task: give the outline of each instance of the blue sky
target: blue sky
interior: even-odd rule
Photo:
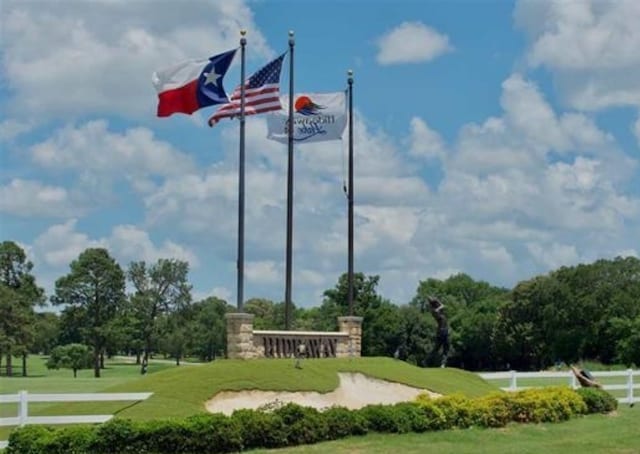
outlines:
[[[249,74],[287,48],[287,32],[295,30],[295,91],[330,92],[346,88],[346,70],[354,69],[356,271],[380,275],[380,293],[400,305],[412,299],[420,280],[462,272],[504,287],[564,265],[640,253],[640,52],[640,3],[633,1],[337,1],[74,1],[52,2],[4,1],[1,16],[0,237],[18,242],[29,252],[39,282],[50,292],[56,279],[68,272],[68,265],[86,247],[107,247],[125,268],[131,260],[188,259],[196,299],[215,294],[235,305],[238,131],[236,122],[224,120],[213,129],[205,124],[214,107],[189,115],[155,118],[156,95],[150,80],[152,72],[189,58],[203,58],[238,46],[240,28],[248,29],[247,68]],[[314,307],[346,268],[346,200],[343,193],[344,143],[328,142],[296,148],[293,302]],[[245,296],[283,300],[286,208],[286,147],[266,139],[265,116],[247,119],[247,180]],[[228,92],[240,81],[237,60],[224,79]],[[288,88],[288,61],[284,63],[282,92]]]

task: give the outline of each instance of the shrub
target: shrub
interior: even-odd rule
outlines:
[[[377,405],[368,405],[357,411],[366,420],[368,429],[376,432],[399,433],[408,432],[411,428],[411,423],[403,413],[393,406]]]
[[[504,393],[494,393],[472,401],[473,409],[472,413],[473,415],[474,424],[483,427],[497,428],[506,426],[512,420],[509,402],[509,395]]]
[[[140,422],[137,426],[138,434],[136,438],[136,452],[146,453],[147,452],[156,454],[165,453],[181,453],[188,452],[184,442],[189,439],[190,435],[184,419],[163,419],[161,420],[153,420]]]
[[[436,401],[429,397],[428,399],[423,399],[419,398],[416,402],[419,408],[422,412],[425,418],[428,430],[442,430],[449,427],[449,422],[441,408],[435,403]]]
[[[427,431],[431,428],[431,421],[418,403],[409,403],[405,402],[394,405],[394,409],[398,414],[403,429],[406,424],[407,431],[410,431],[419,433]]]
[[[343,407],[331,407],[322,414],[327,425],[328,435],[328,439],[338,439],[353,435],[363,435],[367,433],[367,422],[359,412],[349,410]]]
[[[105,454],[109,454],[132,453],[138,433],[137,427],[133,421],[126,419],[114,418],[99,426],[96,432],[96,435],[91,446],[91,451],[96,453]]]
[[[554,422],[566,420],[573,416],[586,412],[586,407],[584,403],[577,393],[570,389],[565,387],[548,387],[550,388],[532,389],[521,391],[511,394],[506,401],[511,415],[511,420],[516,422],[527,423]]]
[[[203,453],[201,454],[232,452],[240,451],[242,447],[242,439],[240,427],[238,421],[219,413],[215,414],[200,414],[187,417],[185,423],[185,428],[189,436],[187,440],[184,440],[183,447],[185,453]]]
[[[250,410],[238,410],[233,413],[232,418],[239,424],[242,440],[243,450],[262,447],[271,448],[285,446],[287,442],[287,434],[285,425],[281,416],[273,413]]]
[[[458,394],[454,394],[449,396],[441,397],[435,400],[434,403],[442,412],[446,421],[446,428],[466,428],[472,426],[474,422],[473,407],[470,399]]]
[[[326,421],[320,412],[314,408],[307,407],[303,407],[293,403],[289,403],[277,409],[273,412],[282,418],[284,424],[286,429],[286,439],[288,445],[307,444],[314,443],[328,439],[328,427]]]
[[[579,388],[577,392],[585,403],[588,413],[608,413],[617,409],[618,405],[618,400],[605,391],[597,388]]]
[[[95,428],[90,426],[70,426],[50,432],[45,449],[48,454],[83,454],[91,452],[91,446],[94,440],[95,434]]]
[[[12,431],[9,436],[9,444],[6,453],[9,454],[44,454],[43,447],[47,443],[52,431],[50,428],[42,426],[25,426]]]

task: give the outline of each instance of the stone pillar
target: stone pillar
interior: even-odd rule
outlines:
[[[345,333],[349,334],[349,341],[347,349],[347,356],[352,357],[361,357],[362,322],[364,317],[351,316],[338,317],[339,331]]]
[[[248,359],[255,358],[256,354],[253,342],[253,323],[254,315],[246,313],[228,313],[225,315],[227,334],[227,357],[230,359]]]

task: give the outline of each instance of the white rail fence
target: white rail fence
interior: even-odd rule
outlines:
[[[528,372],[507,371],[503,372],[494,372],[478,373],[484,380],[509,380],[509,386],[500,388],[506,391],[515,391],[538,386],[518,386],[518,379],[566,379],[569,386],[575,389],[580,386],[574,374],[570,371],[544,372]],[[618,378],[624,384],[603,384],[603,389],[609,391],[626,391],[626,396],[617,398],[620,403],[625,403],[632,404],[636,402],[640,402],[640,392],[636,398],[634,395],[634,389],[640,390],[640,370],[635,370],[630,369],[623,371],[606,371],[590,372],[595,378]],[[634,382],[634,376],[639,378],[637,383]]]
[[[31,402],[76,402],[99,401],[140,401],[145,400],[150,397],[153,393],[77,393],[55,394],[31,394],[26,391],[21,391],[16,394],[8,394],[0,395],[0,404],[7,403],[18,403],[18,413],[16,417],[10,417],[0,418],[0,427],[5,426],[23,426],[29,424],[66,424],[89,423],[102,423],[107,421],[113,417],[113,415],[78,415],[56,416],[29,416],[28,411],[28,404]],[[6,448],[8,441],[0,441],[0,449]]]

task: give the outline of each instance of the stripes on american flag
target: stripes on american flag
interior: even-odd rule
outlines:
[[[279,86],[280,76],[283,60],[286,54],[286,52],[250,76],[245,85],[245,116],[257,114],[271,111],[282,110],[279,93]],[[230,102],[221,106],[208,121],[209,125],[213,126],[219,121],[224,118],[233,118],[240,115],[241,93],[240,85],[238,86],[231,95]]]

